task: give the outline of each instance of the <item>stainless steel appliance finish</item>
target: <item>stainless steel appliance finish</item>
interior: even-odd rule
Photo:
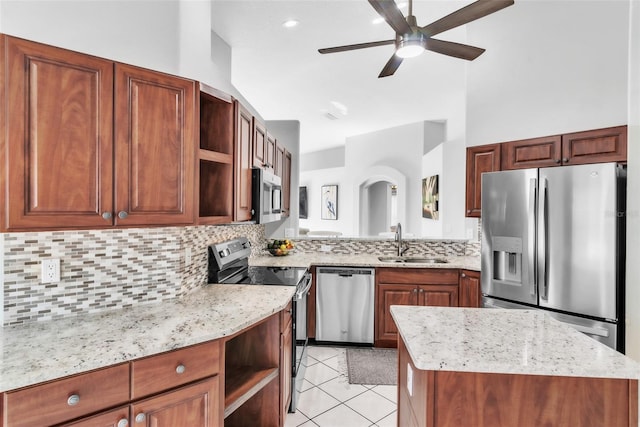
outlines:
[[[497,172],[482,174],[482,290],[485,297],[553,311],[556,318],[565,315],[591,320],[583,322],[571,321],[581,331],[598,322],[607,323],[607,327],[593,326],[608,331],[609,337],[602,341],[624,352],[623,328],[624,264],[625,195],[626,171],[619,165],[607,163]]]
[[[296,286],[296,292],[292,300],[292,330],[293,344],[290,351],[293,363],[291,377],[291,387],[292,393],[289,411],[295,412],[299,396],[302,390],[304,376],[307,363],[307,350],[308,341],[307,312],[309,293],[312,282],[308,269],[300,267],[267,267],[249,266],[248,261],[251,251],[251,245],[247,238],[242,237],[209,246],[208,250],[209,258],[209,274],[208,283],[287,286]]]
[[[332,267],[319,267],[316,271],[316,341],[336,342],[366,344],[373,344],[374,336],[374,296],[375,270],[366,268]]]
[[[282,193],[281,178],[268,170],[260,168],[252,168],[252,219],[257,223],[267,223],[281,220],[281,197]]]

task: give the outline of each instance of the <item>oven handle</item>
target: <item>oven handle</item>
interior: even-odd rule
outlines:
[[[303,289],[299,291],[297,291],[295,296],[297,300],[301,300],[309,291],[312,285],[312,281],[310,276],[306,275],[305,277],[307,281],[307,283]]]

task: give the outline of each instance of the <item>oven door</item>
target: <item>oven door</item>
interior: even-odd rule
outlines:
[[[308,342],[307,311],[309,294],[309,290],[311,286],[311,275],[307,272],[301,281],[299,288],[293,299],[293,334],[295,338],[292,350],[292,355],[293,365],[291,391],[292,389],[291,404],[288,412],[295,412],[297,405],[299,396],[302,389],[305,372],[307,364],[307,346]]]

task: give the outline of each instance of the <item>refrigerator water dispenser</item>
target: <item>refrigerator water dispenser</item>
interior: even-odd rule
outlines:
[[[508,283],[510,282],[515,285],[522,285],[522,238],[513,237],[494,236],[492,240],[493,256],[493,279],[501,282]]]

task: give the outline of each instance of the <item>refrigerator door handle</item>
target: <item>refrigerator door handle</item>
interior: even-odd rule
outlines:
[[[529,206],[528,237],[528,250],[527,255],[530,289],[531,287],[530,293],[532,296],[536,295],[536,291],[537,277],[535,265],[535,242],[536,206],[537,178],[531,178],[529,188]]]
[[[609,337],[609,331],[603,328],[583,326],[584,325],[579,325],[575,323],[563,321],[559,321],[577,330],[578,331],[586,334],[599,336],[604,337]]]
[[[537,276],[538,282],[542,289],[540,297],[546,301],[548,298],[548,276],[547,271],[548,249],[547,240],[548,242],[548,181],[546,178],[541,181],[541,187],[539,191],[540,195],[539,201],[540,205],[539,209],[541,214],[539,224],[538,247],[538,272]]]

